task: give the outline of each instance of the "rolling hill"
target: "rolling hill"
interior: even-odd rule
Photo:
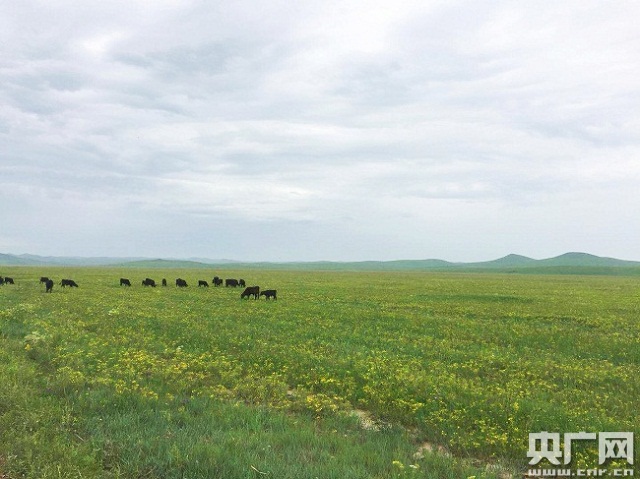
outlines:
[[[538,260],[517,254],[511,254],[491,261],[463,263],[457,263],[436,259],[379,261],[343,262],[320,261],[316,262],[240,262],[229,260],[216,260],[204,258],[176,259],[122,258],[99,257],[93,258],[69,257],[48,257],[32,255],[22,255],[0,254],[0,266],[114,266],[132,268],[168,268],[265,269],[334,271],[441,271],[464,272],[495,272],[537,274],[567,274],[640,275],[640,262],[604,257],[578,252],[569,252],[556,257]]]

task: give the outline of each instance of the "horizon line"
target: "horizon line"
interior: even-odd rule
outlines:
[[[43,259],[72,260],[122,260],[130,262],[141,261],[181,261],[206,264],[205,261],[211,264],[233,263],[242,264],[254,264],[265,263],[269,264],[324,263],[382,263],[405,262],[434,261],[446,262],[453,265],[494,262],[511,257],[516,257],[524,260],[541,261],[559,258],[570,255],[582,255],[596,258],[632,262],[640,262],[640,260],[623,259],[611,256],[602,256],[580,251],[569,251],[555,256],[536,258],[516,253],[510,253],[500,257],[488,260],[454,261],[435,257],[423,258],[372,259],[356,260],[336,260],[328,259],[306,260],[245,260],[222,258],[196,257],[197,256],[183,257],[133,256],[111,256],[107,255],[89,256],[47,255],[28,253],[10,253],[0,252],[0,256],[23,257],[33,257]]]

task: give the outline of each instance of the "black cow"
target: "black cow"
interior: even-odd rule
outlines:
[[[120,286],[131,286],[130,280],[125,278],[120,278]]]
[[[221,285],[223,284],[223,280],[217,276],[213,278],[212,283],[216,287]]]
[[[146,278],[146,279],[142,281],[142,285],[145,286],[157,287],[156,286],[156,284],[154,280],[149,278]]]
[[[186,281],[183,279],[179,278],[175,280],[177,281],[175,282],[177,287],[187,287],[188,285]]]
[[[206,280],[199,280],[198,283],[198,287],[207,287],[209,286]]]
[[[41,285],[42,283],[46,283],[49,279],[48,277],[41,277],[40,280]]]
[[[238,280],[234,279],[226,279],[225,282],[225,287],[235,287],[239,286],[239,284]]]
[[[9,277],[4,277],[4,283],[7,284],[15,284],[13,278]]]
[[[164,277],[162,280],[162,286],[165,287],[167,286],[167,281]]]
[[[4,278],[0,276],[0,285],[3,285],[4,283]]]
[[[239,279],[238,284],[238,286],[245,287],[246,287],[246,284],[244,279]]]
[[[50,279],[48,279],[45,281],[46,291],[44,292],[48,293],[51,293],[54,285],[54,281]]]
[[[63,279],[60,284],[61,284],[62,287],[70,286],[68,287],[78,287],[78,285],[74,280],[68,279]]]
[[[277,296],[276,295],[277,291],[275,290],[265,290],[260,293],[260,296],[265,296],[266,301],[267,300],[271,298],[272,298],[275,300],[277,300]]]
[[[248,298],[253,295],[255,300],[257,300],[260,292],[260,290],[259,286],[253,286],[249,287],[246,287],[242,294],[241,295],[241,299]]]

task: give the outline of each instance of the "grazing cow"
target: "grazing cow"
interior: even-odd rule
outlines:
[[[54,281],[50,279],[48,279],[45,281],[46,291],[44,292],[48,293],[51,293],[54,285]]]
[[[276,295],[277,291],[275,290],[265,290],[260,293],[260,296],[265,296],[266,301],[267,300],[271,298],[272,298],[275,300],[277,300],[277,296]]]
[[[179,278],[175,280],[177,281],[175,282],[177,287],[187,287],[188,285],[186,281],[183,279]]]
[[[42,283],[46,283],[49,279],[48,277],[41,277],[40,280],[41,285]]]
[[[120,278],[120,286],[131,286],[130,280],[125,278]]]
[[[70,286],[68,287],[78,287],[78,285],[74,280],[68,279],[63,279],[60,284],[61,284],[62,287]]]
[[[212,282],[217,288],[217,286],[221,286],[223,284],[223,280],[217,276],[213,278]]]
[[[167,286],[167,281],[164,277],[162,280],[162,286],[165,287]]]
[[[142,281],[142,285],[147,286],[156,287],[156,284],[154,280],[149,278],[146,278],[146,279]]]
[[[238,284],[238,286],[245,287],[246,287],[246,284],[244,279],[239,279]]]
[[[4,278],[0,276],[0,285],[3,285],[4,283]]]
[[[4,279],[4,283],[7,284],[15,284],[13,278],[9,277],[5,277]]]
[[[234,279],[226,279],[225,282],[225,287],[235,287],[239,286],[239,284],[238,280]]]
[[[207,281],[203,280],[199,280],[198,283],[198,287],[207,287],[210,285],[208,285]]]
[[[246,287],[242,294],[241,295],[241,299],[248,298],[253,295],[255,300],[257,300],[260,292],[260,290],[259,286],[253,286],[249,287]]]

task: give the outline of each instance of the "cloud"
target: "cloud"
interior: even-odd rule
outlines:
[[[205,238],[189,226],[266,235],[264,251],[281,258],[315,251],[328,259],[402,256],[477,259],[518,251],[526,255],[561,253],[553,238],[565,235],[570,249],[637,258],[633,239],[593,243],[600,228],[623,229],[629,217],[618,213],[620,196],[628,193],[627,212],[640,209],[633,193],[638,177],[640,95],[635,84],[640,46],[633,21],[640,11],[635,2],[543,2],[533,7],[512,2],[330,2],[302,4],[273,0],[262,4],[166,0],[121,2],[93,5],[71,1],[45,4],[5,2],[0,23],[0,144],[0,200],[13,206],[0,219],[17,231],[55,217],[82,243],[82,237],[102,238],[105,254],[117,254],[123,243],[100,234],[77,223],[93,216],[108,218],[108,231],[152,235],[175,227]],[[284,230],[310,243],[295,250],[282,246]],[[228,233],[226,257],[240,257]],[[534,224],[546,239],[532,242],[529,226]],[[189,244],[206,256],[205,239]],[[594,212],[591,221],[569,204]],[[345,247],[344,237],[367,247]],[[584,229],[569,225],[578,221],[587,224]],[[477,236],[489,246],[478,247]],[[51,214],[66,209],[72,215]],[[312,244],[321,237],[325,247]]]

